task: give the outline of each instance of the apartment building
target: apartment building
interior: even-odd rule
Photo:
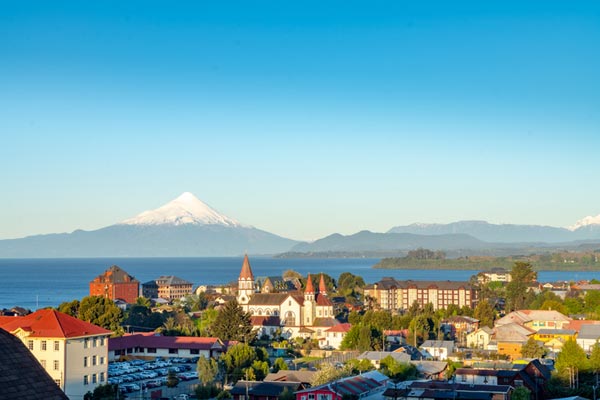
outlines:
[[[134,303],[139,295],[139,281],[116,265],[113,265],[100,275],[90,282],[89,287],[90,296],[100,296],[115,300],[119,299],[129,303]]]

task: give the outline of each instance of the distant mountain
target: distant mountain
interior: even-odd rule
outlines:
[[[118,224],[92,231],[77,230],[71,233],[32,236],[20,239],[0,240],[0,257],[97,257],[120,256],[142,257],[211,256],[236,256],[247,252],[251,254],[273,254],[287,251],[298,242],[243,224],[218,212],[189,193],[184,193],[176,199],[157,209],[144,212]]]
[[[415,224],[394,227],[387,232],[391,233],[406,233],[428,235],[467,234],[485,242],[506,243],[530,243],[534,242],[561,243],[579,240],[589,240],[600,239],[600,225],[595,223],[594,217],[589,217],[580,221],[570,229],[558,227],[531,225],[501,224],[492,224],[485,221],[460,221],[447,224]],[[600,221],[600,216],[596,217]]]
[[[362,231],[355,234],[346,236],[339,234],[333,234],[310,243],[299,243],[292,248],[290,252],[306,253],[327,252],[335,251],[342,252],[405,250],[415,249],[420,247],[438,250],[477,249],[489,247],[489,244],[481,241],[473,237],[465,234],[431,235],[422,235],[407,233],[376,233],[368,231]]]

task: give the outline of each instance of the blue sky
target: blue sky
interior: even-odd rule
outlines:
[[[314,239],[333,232],[352,233],[364,229],[383,231],[400,224],[478,219],[494,222],[568,225],[585,216],[600,214],[600,51],[600,5],[596,2],[535,1],[469,2],[148,2],[21,2],[4,3],[0,19],[0,179],[0,238],[103,227],[158,206],[188,190],[223,213],[241,221],[295,239]]]

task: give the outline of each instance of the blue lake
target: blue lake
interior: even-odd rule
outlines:
[[[89,294],[89,282],[95,277],[115,263],[143,283],[156,278],[161,275],[174,275],[192,282],[197,286],[201,284],[222,284],[237,280],[243,258],[232,257],[230,258],[119,258],[47,259],[0,259],[0,308],[10,308],[16,305],[34,310],[41,307],[56,306],[62,302],[84,297]],[[349,272],[362,276],[367,283],[373,283],[385,276],[391,276],[400,280],[467,280],[477,271],[467,270],[380,270],[371,268],[379,259],[278,259],[267,257],[251,257],[250,261],[255,276],[280,276],[285,270],[292,269],[304,274],[324,272],[337,279],[342,272]],[[600,272],[542,271],[537,275],[541,282],[600,278]]]

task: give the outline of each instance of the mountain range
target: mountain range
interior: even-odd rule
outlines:
[[[384,233],[363,231],[350,235],[333,234],[313,242],[302,242],[282,237],[240,222],[220,213],[187,191],[167,204],[110,226],[90,231],[77,230],[71,233],[37,235],[18,239],[0,240],[0,257],[108,257],[112,256],[149,257],[167,257],[238,256],[244,253],[265,255],[283,253],[298,254],[403,252],[420,247],[447,251],[453,254],[487,254],[500,251],[508,254],[526,249],[556,246],[576,246],[586,241],[600,243],[600,216],[584,218],[568,228],[532,225],[494,224],[483,221],[462,221],[446,224],[413,224],[405,226],[396,226]]]

